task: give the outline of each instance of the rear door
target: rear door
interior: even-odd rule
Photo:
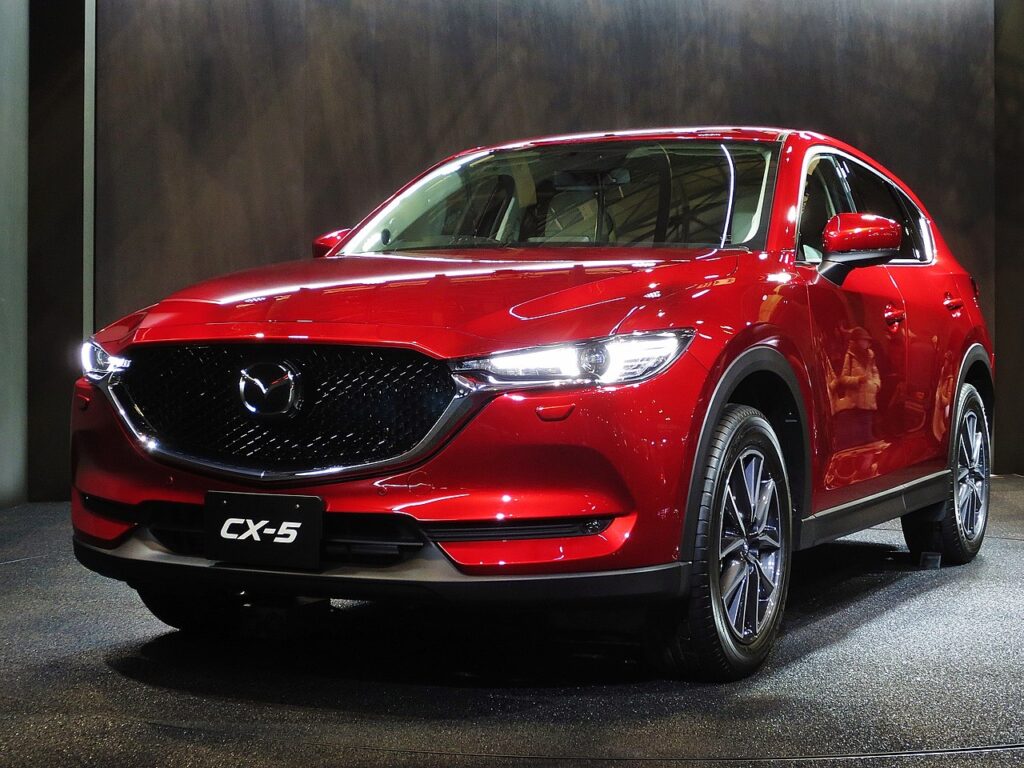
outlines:
[[[907,377],[901,417],[906,434],[902,444],[907,464],[914,469],[913,475],[922,476],[945,468],[947,464],[948,427],[960,361],[959,352],[970,323],[964,304],[968,297],[963,295],[953,274],[936,261],[935,244],[930,225],[916,205],[897,186],[874,170],[852,159],[842,158],[838,161],[851,190],[857,211],[880,214],[898,221],[903,225],[903,241],[899,257],[886,266],[906,300]]]

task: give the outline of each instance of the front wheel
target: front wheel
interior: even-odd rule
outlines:
[[[728,405],[715,429],[707,455],[700,458],[704,467],[702,493],[699,508],[689,512],[698,515],[690,594],[686,604],[656,609],[648,641],[654,662],[668,673],[709,680],[735,680],[753,673],[765,660],[777,636],[788,589],[790,565],[792,500],[781,448],[772,427],[762,413],[748,406]]]
[[[952,480],[952,492],[948,500],[903,516],[901,521],[905,539],[913,557],[918,560],[922,552],[939,552],[944,563],[965,564],[973,559],[980,549],[985,535],[989,506],[991,449],[989,428],[983,402],[976,388],[965,383],[959,392],[951,434],[949,458]]]

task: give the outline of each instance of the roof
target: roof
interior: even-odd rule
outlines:
[[[796,129],[770,127],[730,126],[703,126],[699,127],[674,127],[590,132],[536,137],[476,149],[501,150],[559,144],[586,143],[605,141],[632,140],[697,139],[763,141],[781,141]]]

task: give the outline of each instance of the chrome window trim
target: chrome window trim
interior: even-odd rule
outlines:
[[[927,246],[929,257],[927,261],[912,259],[893,259],[884,266],[929,266],[934,264],[936,256],[935,239],[932,230],[932,221],[926,217],[917,205],[903,189],[885,174],[845,151],[825,144],[811,146],[805,154],[801,171],[800,185],[796,201],[797,207],[797,215],[794,232],[794,253],[798,257],[799,253],[796,249],[799,243],[799,227],[802,214],[802,201],[806,186],[807,171],[812,159],[820,155],[831,155],[840,156],[866,169],[903,193],[914,208],[920,218],[927,226]],[[807,266],[817,266],[816,263],[796,258],[795,263]]]
[[[936,248],[934,234],[932,230],[932,222],[924,214],[910,196],[897,185],[893,184],[902,195],[906,203],[910,205],[920,223],[919,230],[922,235],[922,241],[928,255],[928,259],[923,261],[915,259],[895,259],[887,264],[891,266],[928,266],[934,264],[936,257]]]

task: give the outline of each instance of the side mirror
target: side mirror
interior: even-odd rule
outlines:
[[[824,256],[818,272],[839,286],[853,268],[886,263],[898,255],[902,240],[902,227],[898,222],[878,215],[859,213],[840,213],[830,219],[824,230]]]
[[[350,227],[333,231],[322,235],[314,239],[312,243],[312,254],[314,258],[320,258],[324,257],[343,241],[351,231]]]

